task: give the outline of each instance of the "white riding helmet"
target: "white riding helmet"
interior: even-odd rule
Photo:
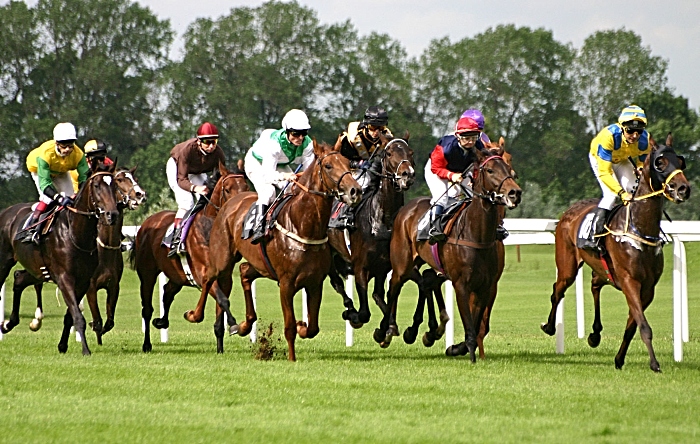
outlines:
[[[53,136],[55,141],[74,141],[77,139],[76,132],[74,125],[70,123],[65,122],[63,123],[59,123],[54,127],[53,132]]]
[[[302,110],[297,109],[293,109],[288,111],[282,120],[282,125],[283,129],[288,130],[309,130],[311,127],[309,120],[307,116]]]

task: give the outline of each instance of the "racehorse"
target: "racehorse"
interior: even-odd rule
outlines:
[[[278,281],[284,321],[284,331],[288,346],[288,360],[295,361],[295,341],[297,332],[301,338],[314,338],[319,331],[318,318],[321,301],[323,281],[330,270],[331,253],[327,243],[327,230],[333,198],[337,198],[349,205],[357,205],[361,196],[361,188],[349,172],[349,161],[341,155],[336,147],[314,141],[315,162],[295,182],[291,192],[292,196],[281,208],[271,230],[271,237],[256,245],[252,244],[249,239],[242,239],[244,220],[249,209],[257,201],[257,194],[253,192],[239,194],[226,202],[215,221],[210,241],[210,261],[198,306],[194,312],[201,311],[206,300],[206,295],[216,281],[230,280],[234,265],[244,257],[246,261],[239,266],[246,305],[246,320],[237,326],[239,334],[248,335],[257,317],[252,299],[251,285],[255,279],[264,276]],[[293,303],[294,295],[303,288],[307,291],[308,326],[304,321],[296,322]],[[226,291],[227,286],[219,285],[221,290]]]
[[[389,244],[394,219],[398,211],[404,205],[404,192],[409,189],[415,179],[415,165],[412,151],[407,142],[409,137],[407,132],[403,139],[395,138],[388,141],[378,154],[381,164],[378,185],[368,197],[364,197],[356,213],[356,229],[349,234],[350,252],[346,246],[345,229],[329,228],[328,233],[329,243],[334,253],[334,264],[329,275],[332,286],[343,298],[346,309],[342,317],[350,322],[353,327],[359,328],[370,320],[370,313],[367,292],[370,279],[375,278],[373,297],[384,299],[384,283],[391,266],[389,258]],[[360,304],[359,313],[355,308],[352,300],[345,292],[343,280],[351,272],[355,275],[357,292]]]
[[[73,325],[81,338],[83,356],[90,354],[85,335],[86,322],[77,304],[89,288],[90,280],[98,264],[97,252],[98,218],[101,224],[112,225],[117,222],[119,215],[116,198],[116,183],[114,179],[115,164],[105,169],[94,169],[76,196],[74,207],[66,207],[56,213],[52,224],[53,230],[41,240],[39,245],[14,240],[17,232],[22,229],[25,220],[31,211],[31,204],[17,204],[0,212],[0,279],[4,282],[13,266],[18,262],[26,269],[14,272],[13,307],[10,319],[1,326],[2,333],[7,333],[19,323],[19,311],[21,295],[24,288],[50,279],[55,282],[61,291],[67,307],[62,335],[58,345],[59,353],[67,352],[70,329]]]
[[[98,344],[102,346],[102,335],[112,329],[114,325],[114,316],[120,288],[120,281],[123,271],[123,261],[121,245],[124,209],[134,210],[146,200],[146,193],[137,182],[134,176],[136,167],[129,169],[120,167],[115,170],[114,177],[117,187],[117,206],[119,213],[117,220],[113,225],[98,224],[97,248],[99,265],[91,279],[89,287],[85,296],[88,301],[93,319],[91,326],[97,337]],[[37,311],[30,327],[34,332],[40,328],[43,311],[41,294],[43,281],[34,285],[37,296]],[[103,327],[102,319],[98,304],[97,293],[98,289],[105,289],[107,293],[107,320]]]
[[[150,323],[153,313],[153,290],[161,271],[168,279],[163,295],[164,314],[162,318],[153,318],[152,325],[157,329],[169,328],[169,310],[176,294],[185,286],[201,287],[209,257],[209,236],[213,221],[223,204],[233,196],[249,189],[240,163],[235,171],[228,171],[225,166],[220,164],[218,169],[209,179],[208,187],[212,192],[204,208],[195,215],[186,239],[186,257],[181,258],[177,256],[168,257],[169,248],[161,243],[175,216],[175,211],[162,211],[148,217],[143,223],[138,232],[129,258],[140,279],[140,292],[145,329],[142,350],[149,353],[152,349],[150,337]],[[223,352],[224,324],[218,324],[219,315],[213,329],[217,340],[217,351]],[[223,307],[218,299],[217,314],[223,309],[233,319],[228,307],[228,298]],[[232,278],[219,282],[229,293],[232,283]],[[213,291],[212,296],[216,297]]]
[[[403,338],[406,343],[411,344],[415,342],[420,324],[423,322],[423,311],[426,304],[428,309],[428,324],[429,330],[422,336],[422,342],[426,347],[430,347],[445,334],[446,324],[450,318],[447,313],[441,287],[446,279],[443,275],[439,274],[431,267],[422,272],[422,288],[419,288],[419,296],[416,310],[413,317],[413,324],[404,331]],[[502,240],[496,239],[496,245],[498,260],[494,284],[491,290],[491,295],[484,314],[477,338],[477,343],[480,358],[485,359],[483,341],[490,329],[490,317],[497,293],[497,285],[503,272],[505,264],[505,248]],[[512,155],[505,150],[501,156],[511,169],[510,174],[515,179],[519,178],[512,166]],[[499,226],[504,221],[506,207],[501,205],[497,207]],[[432,298],[437,302],[439,312],[439,323],[436,316]],[[505,141],[501,136],[498,146],[505,147]]]
[[[590,347],[598,347],[602,329],[599,300],[601,288],[606,285],[612,285],[624,293],[629,309],[628,319],[620,348],[614,360],[616,369],[622,369],[629,345],[639,325],[640,335],[650,355],[650,368],[657,373],[661,371],[652,346],[652,330],[643,312],[654,299],[655,287],[659,280],[664,266],[662,245],[664,241],[660,235],[660,225],[663,209],[664,198],[676,203],[682,203],[690,197],[690,185],[682,171],[685,167],[685,158],[676,154],[672,147],[673,139],[669,133],[665,145],[657,145],[651,138],[652,151],[647,157],[639,174],[638,186],[629,204],[615,208],[606,223],[608,231],[603,240],[606,253],[601,256],[597,251],[577,248],[577,237],[580,226],[586,215],[598,205],[598,199],[591,199],[577,202],[565,212],[558,224],[555,233],[555,254],[557,277],[551,297],[551,309],[548,321],[540,327],[546,334],[553,335],[556,329],[555,320],[556,309],[566,290],[574,282],[579,268],[585,263],[593,269],[591,287],[594,300],[595,314],[592,333],[587,337]]]
[[[475,352],[480,325],[496,282],[498,263],[496,232],[499,217],[498,206],[504,205],[511,209],[516,207],[521,199],[521,189],[515,182],[510,168],[501,156],[503,152],[503,144],[493,151],[473,149],[476,156],[473,183],[474,201],[461,210],[453,219],[453,227],[445,244],[432,246],[426,241],[415,241],[418,224],[430,207],[430,198],[414,199],[401,209],[396,217],[391,243],[391,253],[392,273],[386,305],[380,303],[384,316],[379,329],[375,330],[374,339],[383,347],[388,347],[393,336],[399,335],[395,317],[398,298],[402,285],[409,279],[419,283],[419,289],[423,289],[419,269],[421,265],[426,264],[444,275],[453,282],[458,306],[465,332],[465,342],[449,347],[447,355],[463,355],[469,352],[472,362],[476,361]]]

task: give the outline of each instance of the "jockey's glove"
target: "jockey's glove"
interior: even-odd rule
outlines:
[[[59,197],[57,201],[59,205],[64,207],[71,206],[73,205],[74,201],[71,197],[62,195],[58,195]]]

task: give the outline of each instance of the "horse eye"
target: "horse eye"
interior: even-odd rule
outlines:
[[[327,163],[325,165],[324,163],[324,168],[328,170],[331,170],[333,168],[332,165],[331,165]]]
[[[494,171],[490,168],[488,168],[486,169],[487,173],[492,174],[493,172]]]

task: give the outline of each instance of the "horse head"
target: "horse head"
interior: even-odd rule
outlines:
[[[317,143],[315,139],[313,143],[316,160],[314,167],[308,169],[318,173],[321,191],[325,191],[329,195],[331,195],[351,206],[358,204],[361,198],[361,187],[351,175],[349,161],[340,152],[337,145],[333,146],[323,143]]]
[[[640,178],[640,182],[646,177],[652,192],[661,191],[666,198],[676,203],[681,203],[689,198],[691,189],[688,181],[683,172],[686,167],[685,158],[677,154],[672,147],[673,138],[670,132],[666,140],[666,145],[658,145],[653,139],[649,140],[652,146],[652,150],[642,168],[642,174],[643,178]]]
[[[474,188],[476,192],[487,196],[493,203],[504,205],[510,209],[514,208],[520,203],[522,191],[515,181],[512,167],[505,161],[503,156],[505,152],[503,139],[501,138],[498,145],[492,144],[485,150],[474,149],[477,159],[478,165],[475,169],[473,178]]]
[[[107,167],[101,165],[97,165],[91,169],[91,174],[84,185],[81,189],[76,197],[76,210],[87,210],[91,213],[95,214],[103,225],[113,225],[117,222],[119,215],[116,196],[117,192],[116,182],[114,178],[116,167],[116,160],[111,166]]]
[[[136,166],[130,169],[119,168],[114,175],[114,179],[116,183],[118,196],[120,196],[118,203],[125,206],[131,210],[135,210],[140,205],[146,201],[146,192],[141,187],[136,180],[134,174],[137,167]]]
[[[407,191],[415,181],[415,163],[413,157],[413,151],[408,144],[409,134],[407,130],[403,138],[395,138],[387,141],[381,153],[382,157],[382,176],[388,178],[393,184],[396,190],[401,191]]]
[[[210,178],[210,183],[208,183],[208,187],[213,190],[211,194],[210,201],[220,208],[228,199],[233,196],[246,191],[250,190],[244,173],[242,167],[242,161],[239,160],[237,166],[232,170],[228,170],[223,163],[220,162],[218,168]]]

